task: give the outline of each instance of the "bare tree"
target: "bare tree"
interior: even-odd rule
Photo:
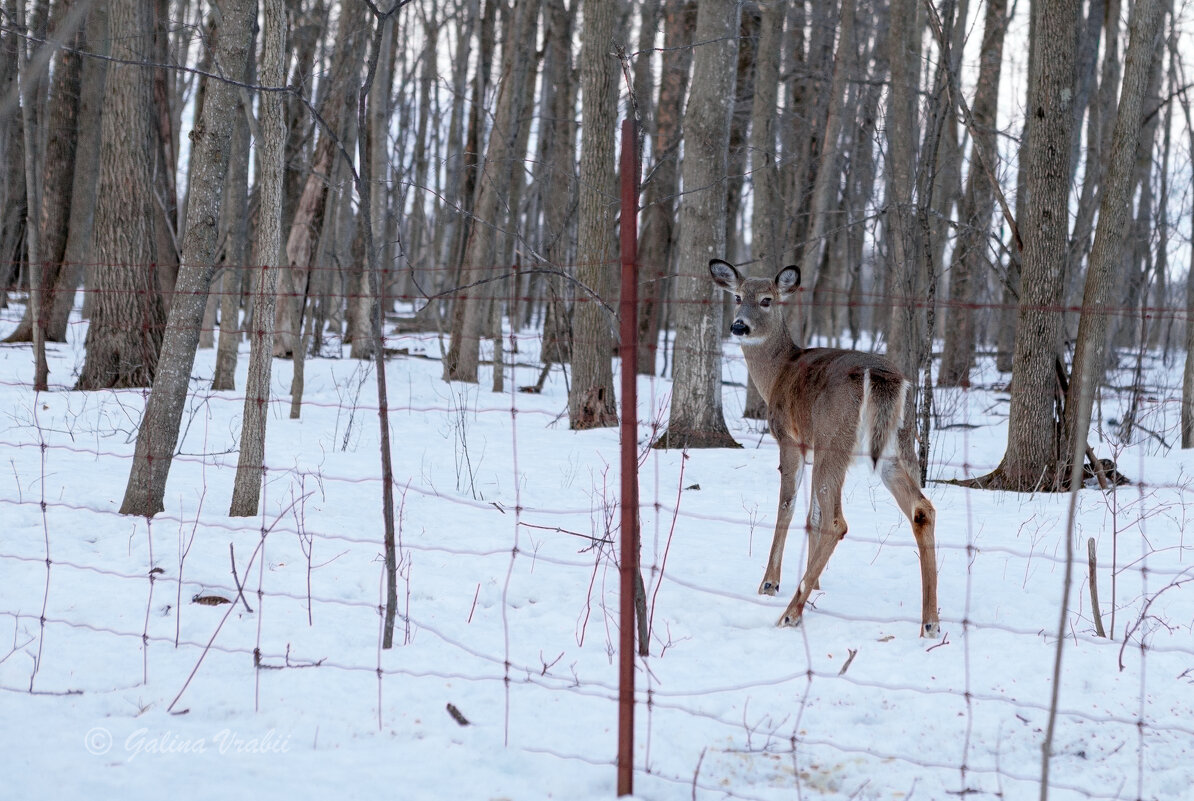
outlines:
[[[122,31],[124,35],[112,38],[112,58],[104,94],[96,210],[93,234],[93,259],[98,266],[88,290],[94,296],[92,315],[86,338],[86,357],[76,388],[84,390],[152,385],[165,323],[164,308],[156,271],[157,255],[154,225],[156,213],[151,165],[154,140],[151,87],[147,71],[140,66],[150,52],[151,30],[148,10],[140,0],[111,0],[108,5],[110,29]]]
[[[694,40],[703,44],[694,52],[692,90],[684,116],[685,150],[682,166],[682,180],[685,191],[680,203],[677,254],[674,379],[668,430],[655,445],[672,448],[701,447],[737,447],[724,422],[721,386],[722,303],[716,299],[705,275],[709,257],[724,252],[727,148],[736,70],[739,5],[733,0],[710,0],[699,4]]]
[[[1059,454],[1054,406],[1061,321],[1062,278],[1067,244],[1071,137],[1075,127],[1071,108],[1076,64],[1076,27],[1080,18],[1078,0],[1038,1],[1032,5],[1032,69],[1029,74],[1028,141],[1020,156],[1025,165],[1027,201],[1018,199],[1019,229],[1024,243],[1018,323],[1016,331],[1007,451],[994,473],[974,481],[977,486],[1023,491],[1054,487]]]
[[[257,155],[260,162],[260,208],[255,240],[256,264],[262,265],[254,270],[254,323],[250,333],[251,350],[244,404],[237,470],[229,514],[233,516],[257,515],[264,468],[265,439],[272,364],[273,329],[281,252],[283,177],[287,132],[282,98],[278,93],[266,91],[260,97],[260,147]],[[283,0],[263,0],[262,51],[260,77],[265,87],[280,87],[285,79],[286,14]]]
[[[1005,0],[990,0],[986,5],[983,37],[980,54],[980,66],[974,102],[971,107],[973,130],[972,152],[960,217],[960,227],[951,265],[950,282],[951,304],[947,310],[942,361],[938,379],[938,386],[969,386],[969,372],[973,364],[975,348],[974,312],[975,287],[985,274],[989,245],[988,241],[995,190],[991,161],[996,153],[996,126],[1004,37],[1007,24]]]
[[[657,354],[670,257],[674,243],[676,196],[679,184],[679,164],[681,137],[681,118],[692,58],[691,44],[696,15],[695,4],[688,0],[667,0],[664,14],[665,24],[659,95],[655,113],[656,126],[652,143],[653,164],[645,174],[643,186],[643,206],[639,239],[639,351],[637,363],[640,373],[652,375],[657,368]]]
[[[582,103],[582,121],[579,184],[577,274],[580,282],[594,291],[598,298],[579,297],[573,316],[572,373],[568,402],[570,426],[574,429],[614,426],[618,422],[612,374],[613,321],[600,301],[615,300],[615,238],[616,192],[614,144],[618,63],[613,53],[615,2],[586,0],[583,4],[583,36],[580,64]]]
[[[1129,228],[1132,180],[1143,121],[1144,104],[1163,16],[1159,0],[1138,0],[1133,4],[1129,22],[1130,39],[1126,54],[1117,114],[1101,196],[1097,230],[1088,268],[1065,416],[1065,438],[1062,443],[1063,465],[1060,480],[1066,481],[1072,455],[1084,453],[1095,389],[1104,372],[1109,308],[1115,286],[1114,277],[1121,263],[1125,233]]]
[[[577,128],[575,119],[576,79],[572,56],[573,13],[565,6],[564,0],[546,0],[544,12],[546,49],[542,73],[544,86],[542,100],[544,110],[541,141],[541,156],[537,172],[543,177],[535,182],[543,190],[543,250],[548,263],[560,270],[566,270],[572,249],[569,231],[575,223],[577,190],[575,161]],[[545,282],[548,295],[544,317],[542,358],[545,365],[571,363],[571,331],[565,280],[553,275]]]
[[[217,266],[218,235],[234,120],[238,110],[238,92],[232,84],[211,79],[197,125],[191,132],[190,172],[194,179],[187,205],[188,209],[181,265],[155,377],[138,434],[133,464],[120,513],[150,517],[163,509],[165,489],[190,381],[207,297]],[[225,0],[215,6],[218,19],[215,34],[214,68],[234,79],[243,77],[251,39],[253,0]]]
[[[299,342],[312,268],[327,202],[334,159],[349,121],[355,98],[352,90],[363,59],[366,5],[362,2],[349,2],[342,5],[333,53],[333,60],[324,101],[319,108],[319,115],[323,122],[320,127],[315,152],[290,224],[286,245],[289,280],[281,289],[287,300],[277,305],[274,356],[289,357]]]

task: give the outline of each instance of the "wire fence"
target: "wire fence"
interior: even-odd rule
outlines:
[[[613,722],[627,686],[617,667],[626,618],[619,617],[623,494],[616,431],[567,432],[567,367],[556,366],[534,394],[542,335],[513,313],[500,333],[507,355],[501,362],[483,338],[481,361],[508,376],[503,393],[440,380],[447,331],[410,331],[394,316],[384,342],[397,368],[389,378],[396,476],[399,596],[397,648],[382,649],[385,572],[371,366],[351,359],[334,337],[307,368],[302,423],[284,420],[292,366],[276,361],[261,513],[254,519],[227,517],[244,394],[210,389],[213,352],[201,351],[188,398],[164,512],[146,520],[116,512],[148,390],[72,391],[83,360],[85,323],[74,314],[64,344],[50,344],[51,390],[35,393],[27,345],[0,348],[1,445],[13,477],[0,485],[0,643],[0,687],[9,697],[70,696],[96,710],[130,687],[161,715],[279,715],[293,730],[332,723],[351,733],[401,731],[396,749],[451,741],[453,727],[473,727],[515,759],[549,772],[533,785],[563,794],[586,776],[595,795],[610,795],[619,765],[654,798],[811,798],[973,795],[1027,797],[1039,787],[1045,727],[1055,714],[1050,790],[1059,798],[1180,798],[1194,777],[1194,543],[1187,537],[1192,467],[1176,444],[1181,405],[1180,356],[1137,347],[1101,388],[1093,444],[1131,483],[1078,492],[1076,524],[1066,528],[1067,495],[983,493],[946,482],[987,472],[1002,454],[1009,380],[981,353],[969,389],[935,389],[929,495],[936,506],[943,638],[918,640],[917,552],[898,511],[861,469],[850,475],[843,502],[851,528],[803,625],[795,632],[770,628],[782,606],[753,592],[773,518],[778,450],[762,423],[740,419],[746,376],[743,357],[727,343],[723,365],[726,417],[743,451],[661,451],[650,447],[665,427],[671,386],[667,373],[641,376],[631,452],[639,471],[640,559],[650,655],[633,657],[633,749],[621,759]],[[799,522],[788,546],[786,589],[792,589],[805,557]],[[126,746],[140,712],[101,727]],[[1185,309],[1160,307],[1146,313],[1185,324]],[[23,312],[20,297],[0,318],[10,331]],[[1051,700],[1055,659],[1063,659],[1058,703]],[[511,293],[513,305],[541,303],[543,295]],[[664,331],[660,350],[690,347]],[[114,746],[90,741],[80,743],[95,755]],[[1141,318],[1141,305],[1106,311]],[[797,506],[808,509],[808,480]]]
[[[4,347],[6,422],[0,440],[13,474],[0,491],[6,533],[0,545],[6,589],[0,614],[13,634],[0,668],[7,693],[102,695],[111,692],[112,668],[83,679],[75,669],[97,657],[176,713],[236,696],[241,713],[273,707],[292,689],[288,674],[315,672],[321,685],[355,689],[357,725],[395,726],[413,685],[466,685],[465,702],[446,701],[464,721],[482,717],[510,748],[614,771],[614,743],[540,712],[575,707],[608,717],[619,701],[611,654],[617,641],[617,439],[599,432],[568,489],[542,490],[562,464],[546,453],[567,436],[559,367],[542,396],[519,392],[517,375],[534,376],[537,332],[508,333],[520,350],[504,395],[437,383],[439,334],[390,335],[386,346],[407,350],[392,381],[400,528],[399,648],[381,651],[380,487],[367,432],[378,410],[362,398],[369,367],[344,359],[313,359],[301,431],[285,426],[286,436],[318,440],[289,447],[271,438],[261,517],[247,520],[222,516],[237,458],[233,424],[245,398],[193,381],[165,512],[149,520],[120,516],[111,498],[128,474],[144,390],[74,393],[66,379],[83,357],[78,320],[66,345],[51,347],[52,392],[33,393],[24,349]],[[847,795],[863,786],[895,788],[880,777],[928,771],[927,786],[984,794],[1039,782],[1038,766],[1024,757],[1051,705],[1043,693],[1002,687],[985,660],[1022,649],[1043,658],[1056,644],[1051,619],[999,615],[994,609],[1018,594],[1054,593],[1042,606],[1056,610],[1058,579],[1066,561],[1060,497],[1000,497],[933,483],[943,580],[943,642],[903,651],[917,669],[868,670],[844,661],[876,634],[907,642],[917,616],[887,602],[845,604],[844,596],[893,595],[874,586],[895,573],[867,577],[865,588],[827,573],[828,593],[801,634],[766,629],[777,609],[751,592],[752,573],[727,584],[702,564],[728,555],[693,553],[692,537],[709,549],[724,532],[735,560],[760,563],[773,503],[775,446],[756,422],[733,422],[735,434],[752,448],[746,486],[693,488],[728,459],[647,449],[665,421],[667,380],[643,376],[638,442],[646,603],[652,624],[650,657],[638,659],[636,778],[668,796],[691,793],[765,799],[801,788],[810,797]],[[1069,742],[1055,759],[1105,766],[1056,770],[1052,788],[1086,798],[1162,798],[1183,769],[1154,766],[1151,755],[1187,754],[1194,738],[1189,718],[1194,652],[1191,636],[1194,545],[1184,535],[1191,481],[1173,446],[1181,399],[1176,373],[1151,351],[1140,419],[1154,432],[1120,444],[1106,421],[1129,401],[1113,387],[1103,389],[1107,448],[1131,483],[1107,492],[1082,490],[1083,535],[1094,534],[1103,617],[1117,616],[1108,642],[1095,638],[1081,556],[1070,601],[1068,650],[1097,676],[1067,675],[1059,713],[1071,729],[1108,744],[1100,757]],[[940,418],[930,473],[936,478],[975,475],[1000,454],[971,446],[975,432],[1000,426],[1002,377],[983,358],[971,390],[935,392]],[[907,568],[897,582],[911,587],[916,552],[889,509],[878,525],[851,524],[848,547]],[[709,656],[719,637],[702,632],[691,607],[702,608],[747,659],[779,653],[766,667],[735,672],[731,655]],[[853,725],[814,727],[833,697],[864,718]],[[1026,728],[1003,762],[989,720]],[[869,736],[866,717],[900,718],[908,739]],[[943,727],[966,736],[926,752],[926,732]],[[848,490],[846,514],[868,506],[865,478]],[[744,382],[742,358],[726,349],[727,384]],[[1020,675],[1013,660],[1005,672],[1046,681],[1047,661]],[[285,397],[273,397],[273,426],[283,428]],[[286,362],[277,362],[274,393],[285,393]],[[795,537],[789,553],[789,577],[803,559]],[[990,535],[985,517],[1017,528]],[[539,604],[555,607],[551,622],[539,624]],[[676,748],[677,731],[703,743]],[[429,594],[425,581],[454,588]],[[534,597],[565,587],[562,597]]]

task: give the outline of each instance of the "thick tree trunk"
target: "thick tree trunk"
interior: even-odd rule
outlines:
[[[920,297],[921,275],[924,268],[919,247],[913,204],[913,169],[916,163],[917,75],[916,66],[919,62],[921,33],[918,26],[915,0],[892,0],[890,31],[891,88],[888,103],[887,205],[886,222],[888,237],[889,293],[888,355],[908,377],[917,375],[921,342],[922,315],[917,306]]]
[[[1074,455],[1084,453],[1090,421],[1093,396],[1104,372],[1109,308],[1115,287],[1115,273],[1121,262],[1124,238],[1130,222],[1132,177],[1142,128],[1145,99],[1161,26],[1160,0],[1137,0],[1132,9],[1130,23],[1130,41],[1126,52],[1122,87],[1104,182],[1100,189],[1101,200],[1096,234],[1087,274],[1066,409],[1062,456],[1067,466]],[[1060,479],[1065,480],[1068,471],[1063,471]]]
[[[721,373],[722,306],[708,277],[707,262],[724,252],[726,159],[735,75],[739,5],[733,0],[709,0],[700,4],[694,41],[705,42],[694,54],[692,91],[684,117],[685,147],[681,178],[686,191],[680,203],[679,220],[675,366],[669,428],[655,446],[672,448],[737,447],[726,426],[722,410]]]
[[[570,427],[576,429],[614,426],[618,422],[613,384],[611,357],[614,345],[613,331],[615,323],[600,301],[613,305],[617,301],[615,233],[616,207],[610,200],[617,197],[615,174],[615,136],[616,88],[620,69],[613,52],[615,3],[587,1],[583,5],[583,38],[580,62],[582,102],[582,120],[579,182],[577,274],[580,282],[596,293],[597,299],[579,292],[573,316],[572,374],[568,400]]]
[[[282,96],[275,92],[263,92],[260,97],[260,207],[255,242],[254,279],[254,308],[250,358],[244,404],[238,464],[229,514],[233,516],[253,516],[257,514],[264,471],[265,436],[270,396],[271,355],[281,249],[283,177],[287,135]],[[263,0],[262,54],[260,80],[267,87],[280,87],[285,79],[286,16],[283,0]]]
[[[1028,148],[1020,154],[1025,163],[1028,202],[1018,200],[1019,226],[1023,239],[1022,278],[1013,365],[1013,391],[1009,410],[1008,445],[1004,458],[994,474],[978,484],[1020,491],[1032,491],[1056,486],[1059,440],[1054,409],[1061,316],[1062,282],[1068,234],[1069,158],[1074,122],[1071,108],[1076,60],[1076,27],[1080,18],[1077,0],[1035,1],[1032,6],[1033,54],[1034,69],[1030,74]]]
[[[235,114],[238,110],[238,92],[231,84],[213,80],[209,85],[199,120],[189,137],[192,144],[189,169],[194,179],[191,183],[181,265],[154,382],[139,429],[132,468],[120,513],[150,517],[163,509],[164,494],[191,377],[207,297],[216,268],[219,226]],[[253,0],[225,0],[219,5],[220,19],[215,33],[216,61],[228,75],[244,75],[250,44],[250,35],[254,6]]]
[[[152,153],[156,140],[152,117],[153,105],[150,76],[139,64],[149,56],[151,35],[148,10],[140,0],[110,0],[109,27],[125,34],[112,39],[112,57],[104,95],[96,211],[93,234],[93,260],[98,266],[88,292],[94,292],[93,312],[86,339],[86,358],[76,387],[81,390],[150,386],[154,378],[166,318],[155,266],[157,261],[154,221],[157,217],[152,176]]]

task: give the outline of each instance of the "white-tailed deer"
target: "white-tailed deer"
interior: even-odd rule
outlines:
[[[730,332],[741,344],[750,377],[767,404],[770,429],[779,444],[781,481],[777,519],[769,557],[759,594],[776,595],[780,587],[782,555],[807,454],[812,453],[812,489],[806,525],[809,547],[806,571],[778,626],[798,626],[805,606],[838,542],[845,536],[848,527],[841,509],[841,492],[846,472],[856,455],[865,454],[911,523],[919,553],[922,594],[921,636],[940,636],[936,594],[935,509],[921,491],[913,458],[913,431],[903,424],[905,399],[911,384],[886,357],[853,350],[799,347],[793,342],[786,325],[780,301],[799,287],[799,269],[789,265],[773,279],[744,278],[732,264],[715,258],[708,263],[714,284],[735,296],[736,306]]]

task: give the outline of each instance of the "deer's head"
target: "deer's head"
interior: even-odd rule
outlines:
[[[724,291],[733,294],[735,301],[734,317],[729,332],[743,344],[753,344],[765,341],[778,331],[786,332],[784,316],[780,307],[780,302],[796,291],[800,282],[800,270],[794,266],[785,267],[773,279],[757,278],[745,278],[732,264],[720,259],[712,259],[709,263],[709,270],[714,284]]]

